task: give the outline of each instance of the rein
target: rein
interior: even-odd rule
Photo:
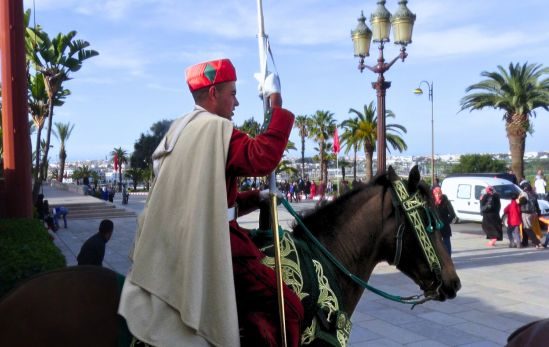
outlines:
[[[307,237],[320,251],[327,258],[332,262],[332,264],[347,276],[355,283],[363,288],[368,290],[380,296],[389,300],[405,304],[409,304],[412,305],[411,309],[413,309],[416,305],[421,304],[432,299],[431,297],[425,297],[423,294],[406,297],[399,296],[390,294],[374,287],[370,285],[365,281],[351,272],[337,259],[324,246],[312,233],[303,222],[299,216],[286,199],[282,199],[282,204],[295,219],[302,228]]]

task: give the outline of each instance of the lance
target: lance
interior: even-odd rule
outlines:
[[[283,285],[283,280],[281,264],[280,239],[279,236],[276,185],[276,181],[275,172],[272,172],[269,177],[270,202],[271,212],[271,229],[273,233],[273,237],[275,253],[275,270],[277,286],[277,297],[278,301],[281,336],[282,346],[287,347],[287,338],[285,320]],[[262,6],[262,0],[257,0],[258,20],[258,32],[259,64],[260,70],[258,79],[263,87],[267,72],[267,51],[268,39],[265,33],[264,26],[264,22]],[[265,124],[269,121],[268,116],[271,111],[269,101],[264,92],[264,88],[262,88],[263,95],[259,96],[263,99],[263,109],[265,117]]]

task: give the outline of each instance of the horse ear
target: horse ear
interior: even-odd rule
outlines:
[[[411,170],[409,174],[408,185],[408,191],[411,193],[415,192],[419,183],[421,176],[417,165],[415,165]]]
[[[389,166],[387,170],[387,174],[389,178],[390,181],[392,182],[399,179],[399,178],[392,166]]]

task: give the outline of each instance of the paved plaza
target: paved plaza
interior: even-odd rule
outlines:
[[[446,302],[429,302],[410,310],[410,306],[389,301],[369,292],[365,293],[352,317],[353,325],[350,346],[419,346],[423,347],[462,346],[477,347],[504,346],[509,334],[518,327],[533,320],[549,317],[549,250],[507,248],[508,241],[498,242],[494,248],[488,248],[479,224],[453,224],[453,258],[462,286],[457,298]],[[115,229],[111,240],[107,245],[104,266],[125,274],[131,265],[127,255],[136,231],[136,218],[113,218]],[[69,265],[76,264],[76,256],[83,242],[97,231],[101,219],[71,220],[69,211],[67,229],[59,229],[54,240],[65,256]],[[378,288],[397,295],[407,296],[420,293],[416,284],[388,264],[381,264],[376,267],[369,283]],[[97,200],[44,186],[45,197],[52,204],[64,204]],[[146,196],[131,195],[129,204],[122,206],[118,198],[113,202],[119,207],[124,207],[138,213],[143,207]],[[258,214],[251,214],[238,220],[244,227],[255,227]],[[282,227],[288,226],[293,218],[280,206],[279,213]],[[313,203],[294,204],[296,209],[311,208]]]

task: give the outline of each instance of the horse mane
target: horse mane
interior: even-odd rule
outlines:
[[[338,217],[344,212],[351,213],[355,212],[363,206],[351,203],[356,196],[372,190],[373,187],[382,185],[383,189],[382,197],[389,186],[388,183],[387,174],[383,174],[366,183],[360,183],[348,192],[342,195],[333,201],[322,204],[313,209],[302,214],[301,218],[304,224],[310,229],[313,234],[331,237],[335,236],[336,231],[340,225]],[[299,237],[303,235],[303,228],[294,221],[293,226],[294,235]],[[363,199],[368,200],[369,198]]]
[[[362,194],[376,186],[382,186],[382,199],[385,197],[385,192],[391,187],[391,181],[399,178],[391,168],[389,171],[375,176],[369,183],[360,183],[350,191],[339,197],[335,200],[321,205],[312,210],[306,212],[302,214],[302,221],[311,231],[315,235],[333,237],[340,224],[338,217],[344,212],[351,213],[356,211],[362,207],[361,205],[350,203],[357,195]],[[419,171],[416,169],[411,172],[411,177],[404,180],[410,194],[418,190],[424,197],[428,201],[429,205],[433,205],[433,201],[429,186],[424,182],[420,180]],[[294,221],[293,226],[294,235],[299,237],[303,235],[302,227]],[[383,207],[384,200],[380,201]],[[370,198],[366,197],[365,201]]]

